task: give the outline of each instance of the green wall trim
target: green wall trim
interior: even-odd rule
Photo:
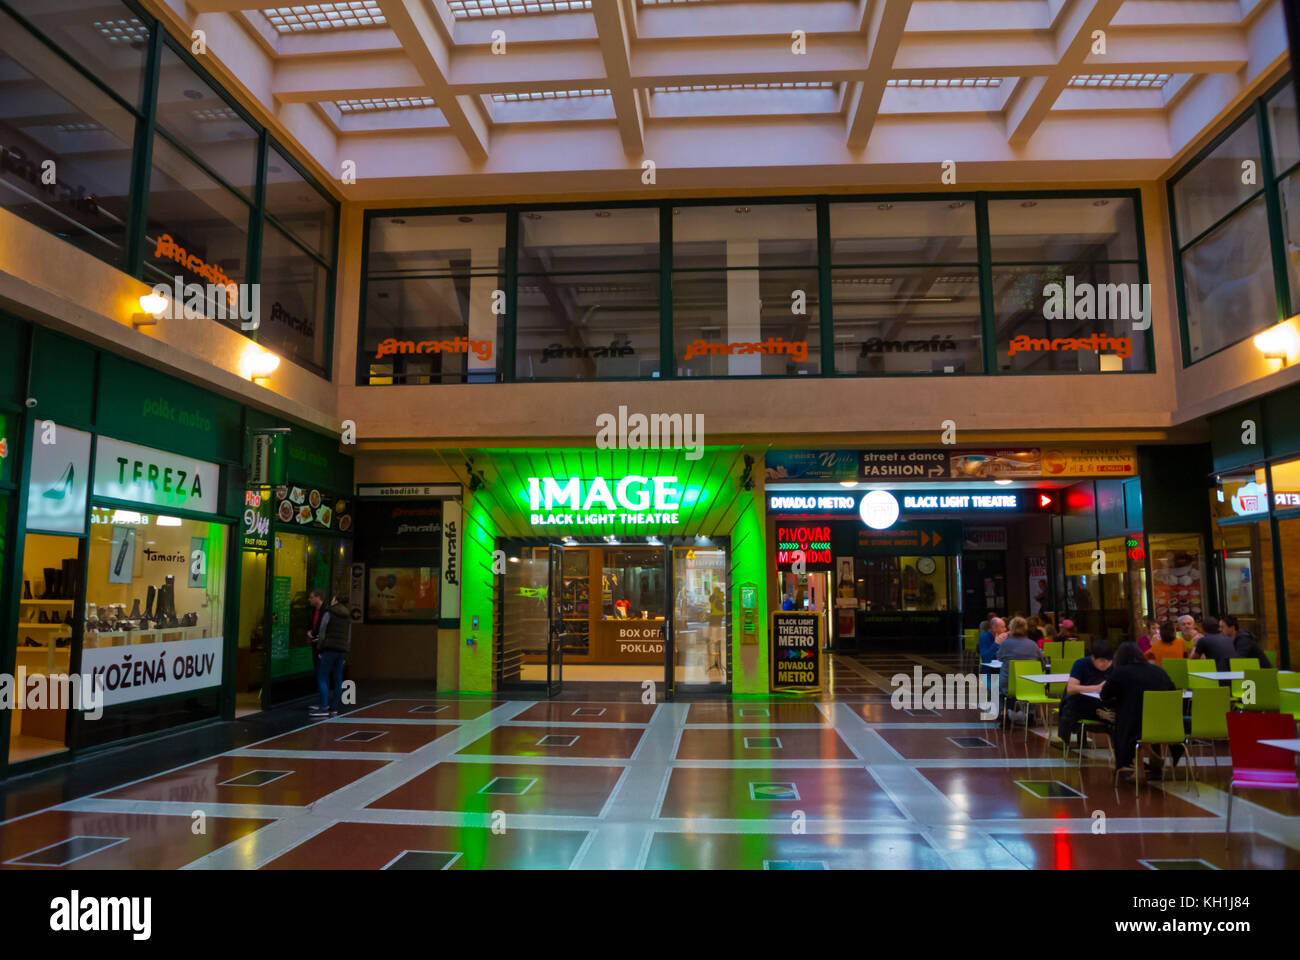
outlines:
[[[478,491],[466,491],[464,506],[459,690],[489,692],[495,684],[494,600],[497,576],[492,571],[497,537],[534,537],[587,536],[617,533],[632,536],[683,534],[729,537],[731,545],[732,663],[732,692],[761,694],[768,690],[767,649],[764,505],[761,486],[746,492],[740,482],[746,452],[761,464],[761,452],[735,447],[707,447],[698,460],[689,460],[683,451],[653,450],[538,449],[490,449],[466,451],[486,481]],[[606,478],[611,481],[626,476],[674,476],[684,493],[676,524],[531,525],[528,492],[529,477],[552,477],[558,480]],[[760,618],[759,646],[741,648],[739,594],[734,585],[748,581],[758,585]]]

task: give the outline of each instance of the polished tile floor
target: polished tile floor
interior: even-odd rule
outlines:
[[[529,702],[504,699],[398,696],[190,762],[0,822],[0,869],[186,868],[191,869],[727,869],[1294,869],[1300,867],[1300,797],[1243,794],[1235,804],[1231,842],[1224,845],[1225,795],[1207,754],[1198,786],[1177,781],[1113,787],[1108,753],[1100,747],[1067,759],[1050,748],[1042,730],[1005,732],[972,710],[893,709],[888,678],[920,664],[927,671],[951,671],[955,659],[895,656],[830,656],[827,691],[815,699],[772,696],[705,702],[645,704],[624,698]]]

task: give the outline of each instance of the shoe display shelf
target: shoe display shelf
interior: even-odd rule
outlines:
[[[143,630],[119,631],[99,631],[87,634],[85,642],[85,647],[102,647],[132,645],[145,643],[168,642],[202,638],[205,634],[205,628],[200,626],[169,628],[154,628]]]

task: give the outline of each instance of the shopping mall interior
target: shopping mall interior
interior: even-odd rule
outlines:
[[[1300,126],[1286,0],[371,0],[255,8],[240,0],[0,0],[0,871],[378,869],[1286,870],[1300,866]]]

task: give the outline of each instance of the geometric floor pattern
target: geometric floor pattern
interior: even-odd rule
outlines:
[[[1234,804],[1233,835],[1224,847],[1225,794],[1208,755],[1200,759],[1198,785],[1172,781],[1114,788],[1106,750],[1062,758],[1040,729],[1006,731],[972,711],[892,707],[889,678],[896,673],[955,671],[956,658],[829,656],[827,689],[817,700],[773,697],[682,703],[524,701],[478,698],[391,699],[260,742],[0,824],[0,869],[628,869],[1300,869],[1300,801],[1293,794],[1241,795]]]

